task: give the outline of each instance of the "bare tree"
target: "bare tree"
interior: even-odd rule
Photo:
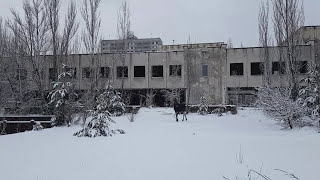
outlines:
[[[99,51],[99,34],[101,23],[100,15],[99,11],[98,11],[101,0],[83,0],[83,6],[81,10],[82,17],[85,23],[85,30],[84,28],[82,39],[86,50],[89,54],[94,55]]]
[[[24,92],[26,89],[26,82],[23,81],[22,77],[22,65],[24,64],[26,52],[24,51],[26,50],[23,46],[19,38],[18,39],[19,35],[14,34],[17,33],[22,33],[16,29],[19,29],[16,22],[13,27],[15,30],[13,34],[8,31],[8,26],[5,26],[2,22],[1,27],[1,55],[0,59],[1,69],[0,73],[2,76],[1,78],[5,88],[7,84],[10,90],[8,90],[5,94],[6,97],[10,97],[10,99],[14,102],[14,106],[18,108],[18,102],[22,100]]]
[[[13,62],[12,69],[17,72],[7,77],[15,92],[19,91],[19,98],[21,102],[28,102],[30,107],[32,106],[25,94],[33,94],[34,91],[27,90],[28,84],[30,82],[34,83],[38,95],[29,98],[29,100],[34,101],[35,97],[40,98],[42,104],[46,100],[45,91],[44,68],[43,64],[46,63],[46,56],[43,56],[51,52],[54,59],[54,66],[57,70],[57,62],[62,53],[66,55],[68,51],[67,49],[71,47],[71,40],[75,33],[79,25],[75,22],[76,10],[74,3],[71,2],[65,22],[64,34],[60,36],[59,21],[60,0],[25,0],[23,3],[23,15],[21,16],[16,9],[11,9],[13,19],[8,19],[6,23],[10,32],[12,37],[8,51],[8,55]],[[32,71],[32,76],[27,76],[27,71]],[[40,107],[44,105],[37,104]]]
[[[24,1],[23,6],[24,15],[22,18],[19,14],[17,10],[11,9],[13,19],[6,22],[13,35],[16,40],[15,45],[24,50],[20,51],[24,53],[19,60],[18,65],[18,78],[22,74],[27,74],[25,69],[21,72],[21,68],[29,67],[27,69],[32,71],[32,77],[27,76],[24,82],[28,81],[32,82],[36,85],[40,100],[43,102],[45,101],[45,97],[44,88],[45,86],[43,78],[43,70],[42,66],[45,60],[41,55],[45,55],[47,53],[49,46],[49,35],[48,37],[49,26],[47,22],[47,16],[43,0],[34,0],[30,1]],[[30,97],[29,100],[38,103],[34,97]],[[13,52],[12,57],[17,56]],[[26,64],[22,66],[23,62]],[[15,50],[11,51],[14,52]],[[30,108],[30,101],[29,106]],[[23,61],[26,60],[26,62]]]
[[[86,107],[90,109],[94,107],[95,99],[93,98],[97,95],[98,85],[98,79],[99,55],[99,51],[101,50],[99,45],[100,41],[100,30],[101,22],[99,10],[99,7],[101,0],[83,0],[83,6],[81,9],[81,14],[83,19],[85,23],[85,27],[82,33],[82,40],[84,44],[85,51],[90,55],[91,62],[91,66],[89,71],[90,77],[89,85],[90,85],[89,89],[85,95]]]
[[[77,12],[75,3],[71,0],[70,2],[66,16],[64,22],[64,26],[61,35],[60,32],[59,24],[60,20],[59,12],[60,10],[61,4],[60,0],[45,0],[47,15],[48,13],[48,22],[50,31],[51,39],[50,43],[51,41],[52,54],[54,58],[54,67],[56,68],[59,60],[59,56],[66,56],[70,53],[71,49],[72,41],[79,27],[79,23],[76,20]]]
[[[78,38],[76,35],[79,28],[79,24],[76,19],[77,15],[77,12],[75,3],[72,1],[71,1],[68,7],[68,9],[67,14],[65,18],[65,22],[64,26],[60,48],[61,50],[61,55],[67,56],[69,54],[73,51],[75,46],[79,46],[80,42],[79,43]],[[78,53],[80,52],[79,47],[77,51]]]
[[[273,16],[275,36],[276,41],[277,45],[281,47],[279,53],[281,57],[284,61],[286,65],[286,76],[290,82],[291,94],[291,98],[295,100],[297,98],[299,90],[299,82],[298,78],[299,70],[299,59],[301,51],[299,46],[301,43],[300,33],[298,30],[303,26],[304,22],[304,15],[303,0],[272,0],[274,13]]]
[[[190,38],[190,35],[188,41],[187,45],[188,44],[185,48],[185,61],[186,67],[185,65],[186,79],[186,83],[187,95],[186,104],[188,108],[188,112],[189,110],[190,100],[191,94],[191,90],[192,84],[194,80],[193,65],[192,61],[195,57],[196,56],[193,50],[192,51],[192,46]]]
[[[81,40],[81,35],[80,37],[78,33],[76,33],[71,43],[70,52],[72,54],[78,54],[82,51]]]
[[[50,33],[51,39],[51,45],[53,58],[54,64],[54,69],[58,69],[58,50],[60,42],[59,33],[59,19],[60,21],[59,15],[60,7],[61,5],[60,0],[45,0],[45,6],[47,14],[47,19]],[[56,75],[57,76],[58,72]]]
[[[269,1],[265,2],[265,4],[262,0],[260,7],[258,20],[259,32],[259,42],[261,47],[260,56],[261,65],[261,69],[264,73],[264,85],[268,86],[271,84],[272,64],[270,56],[270,51],[269,47],[271,44],[271,36],[269,30],[269,17],[270,19],[269,12]]]
[[[229,38],[227,44],[227,48],[233,48],[233,43],[231,38]]]
[[[8,74],[7,69],[8,64],[5,60],[6,55],[7,57],[8,52],[7,52],[9,44],[9,36],[7,32],[7,28],[3,22],[3,20],[1,16],[0,18],[0,111],[6,103],[10,97],[12,93],[12,92],[9,91],[9,81],[7,81],[7,78],[6,78]]]
[[[123,67],[121,70],[122,70],[121,75],[123,76],[121,86],[122,92],[123,94],[124,82],[124,77],[125,71],[129,70],[127,68],[123,68],[125,67],[125,63],[126,55],[128,51],[129,40],[131,24],[130,17],[131,17],[130,13],[130,9],[129,6],[125,0],[121,5],[119,9],[118,13],[117,30],[119,43],[117,45],[117,53],[119,56],[119,60],[120,60]]]

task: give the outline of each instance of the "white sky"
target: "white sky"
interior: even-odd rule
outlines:
[[[131,9],[131,13],[132,29],[137,37],[141,38],[152,37],[160,37],[164,42],[164,44],[172,44],[172,40],[175,40],[175,43],[186,43],[190,34],[192,43],[207,42],[218,42],[222,41],[227,42],[230,37],[232,39],[234,46],[240,46],[241,42],[246,46],[257,46],[258,42],[258,36],[257,19],[260,0],[127,0]],[[116,36],[116,28],[117,12],[122,1],[120,0],[102,0],[100,9],[102,22],[101,35],[106,39],[114,39]],[[306,25],[320,25],[320,0],[304,0],[305,9]],[[10,16],[10,8],[21,9],[23,0],[0,0],[0,16],[6,17]],[[63,9],[66,9],[68,0],[63,0]],[[80,6],[83,0],[74,0]],[[78,20],[82,23],[79,11],[78,13]]]

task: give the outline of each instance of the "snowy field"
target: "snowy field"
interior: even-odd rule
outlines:
[[[155,109],[141,109],[135,123],[130,123],[126,117],[114,118],[117,122],[116,126],[126,130],[126,135],[117,135],[111,138],[78,138],[71,135],[82,127],[78,126],[67,128],[53,128],[38,132],[29,132],[5,136],[0,136],[0,180],[100,180],[104,179],[123,180],[224,180],[223,176],[233,179],[245,179],[250,168],[267,175],[274,180],[293,179],[276,169],[281,169],[293,173],[302,180],[319,180],[320,160],[320,135],[312,129],[281,130],[281,126],[263,116],[261,111],[253,109],[240,110],[237,115],[225,115],[221,117],[214,115],[200,116],[196,114],[188,115],[188,122],[176,122],[173,113],[173,109],[159,108]]]

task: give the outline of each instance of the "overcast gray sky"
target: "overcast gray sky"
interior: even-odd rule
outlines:
[[[258,38],[257,17],[259,8],[260,0],[127,0],[131,8],[132,20],[132,29],[138,38],[153,37],[159,37],[163,40],[165,44],[172,44],[172,39],[177,43],[186,43],[190,34],[192,43],[209,42],[218,42],[222,41],[227,42],[230,37],[232,39],[234,46],[240,46],[241,42],[246,46],[257,46],[258,42]],[[101,7],[100,6],[102,23],[101,35],[106,39],[114,39],[116,36],[116,26],[117,12],[122,1],[120,0],[102,0]],[[320,0],[304,0],[305,9],[306,25],[320,25]],[[9,8],[21,9],[23,0],[0,0],[0,16],[6,17],[10,16],[10,12]],[[68,0],[63,0],[63,10],[66,6]],[[82,5],[82,0],[76,0],[78,6]],[[80,13],[78,19],[82,24]]]

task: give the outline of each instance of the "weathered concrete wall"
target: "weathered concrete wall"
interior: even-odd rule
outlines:
[[[226,70],[227,81],[226,83],[227,87],[261,87],[263,84],[263,75],[251,75],[251,63],[258,62],[262,62],[261,58],[261,54],[262,48],[256,47],[258,48],[243,48],[227,49],[227,72]],[[313,60],[313,54],[311,45],[301,46],[301,52],[299,60],[302,61],[308,61],[310,65]],[[230,75],[230,63],[243,63],[243,71],[244,71],[243,75]],[[278,47],[272,47],[268,48],[270,53],[270,58],[272,62],[276,62],[280,60],[279,51]],[[278,74],[274,74],[271,79],[275,80],[278,79]],[[301,78],[305,77],[305,75],[301,74],[300,77]]]
[[[191,77],[190,79],[191,83],[190,104],[196,104],[200,103],[201,96],[205,96],[209,104],[218,104],[223,103],[224,99],[223,100],[225,90],[223,83],[223,76],[226,52],[225,46],[221,46],[223,47],[215,48],[195,49],[191,49],[191,63],[191,73],[190,71]],[[203,76],[203,65],[208,65],[208,76]]]

